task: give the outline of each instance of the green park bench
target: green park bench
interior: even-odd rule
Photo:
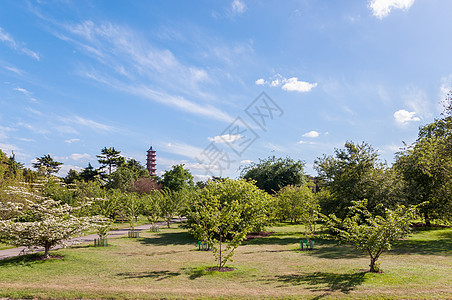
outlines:
[[[206,243],[208,242],[201,241],[198,241],[198,249],[199,251],[203,250],[201,251],[206,251],[210,250],[210,246]]]
[[[300,250],[305,250],[303,249],[309,250],[313,250],[314,248],[314,244],[315,244],[314,240],[310,239],[312,240],[300,240]]]

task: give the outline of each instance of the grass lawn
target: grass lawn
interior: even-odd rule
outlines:
[[[197,242],[183,230],[173,225],[171,229],[161,228],[160,233],[142,232],[139,239],[119,238],[109,240],[111,247],[97,248],[87,245],[81,245],[71,248],[51,251],[51,255],[60,255],[63,259],[38,260],[32,255],[0,261],[0,297],[27,298],[208,298],[216,297],[227,298],[338,298],[367,298],[372,299],[391,298],[418,299],[433,298],[452,298],[452,229],[417,230],[408,240],[398,241],[392,251],[383,254],[381,259],[384,273],[374,274],[363,272],[368,268],[369,258],[346,244],[338,246],[335,242],[316,239],[316,251],[297,251],[301,227],[297,225],[276,226],[269,229],[276,234],[246,242],[237,249],[234,261],[228,264],[236,271],[222,273],[205,271],[206,267],[216,265],[211,251],[197,251]]]

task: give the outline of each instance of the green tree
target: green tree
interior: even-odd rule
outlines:
[[[149,174],[145,167],[140,164],[139,162],[134,159],[131,159],[126,162],[122,164],[117,168],[115,172],[113,172],[111,176],[111,180],[108,185],[108,187],[118,189],[122,191],[132,191],[134,187],[134,183],[141,178],[149,177]]]
[[[242,180],[234,180],[228,179],[220,182],[214,182],[210,181],[206,187],[195,192],[192,195],[187,215],[187,225],[189,232],[199,240],[207,242],[209,246],[213,247],[216,260],[218,260],[218,266],[220,270],[224,267],[227,261],[231,259],[235,250],[240,244],[246,236],[246,234],[256,228],[261,228],[268,220],[267,210],[270,196],[266,193],[249,182]]]
[[[420,128],[418,138],[415,143],[397,154],[396,161],[394,167],[405,181],[405,191],[408,203],[413,204],[428,202],[419,208],[427,226],[430,226],[432,220],[452,221],[452,115],[435,121]]]
[[[109,173],[108,175],[111,175],[113,167],[117,167],[121,165],[125,161],[124,157],[120,156],[120,151],[115,150],[114,146],[109,148],[105,147],[101,150],[101,155],[97,155],[98,160],[99,164],[101,164],[102,165],[100,169],[104,169],[108,167]]]
[[[164,188],[173,191],[179,191],[183,189],[190,188],[194,187],[193,178],[189,170],[185,169],[183,163],[178,165],[173,166],[171,170],[165,171],[160,182]]]
[[[241,178],[248,180],[253,180],[256,182],[256,186],[270,194],[276,193],[282,188],[289,185],[299,186],[305,184],[307,181],[307,177],[304,173],[304,162],[300,161],[301,160],[296,161],[288,157],[284,159],[273,156],[264,159],[259,159],[258,163],[252,163],[241,170]]]
[[[384,174],[385,166],[379,161],[377,151],[366,143],[358,144],[351,142],[347,142],[344,149],[335,149],[335,155],[327,156],[325,155],[315,161],[314,167],[317,171],[319,176],[319,185],[321,189],[327,189],[330,193],[329,202],[323,202],[322,211],[327,213],[335,212],[337,216],[344,218],[347,212],[347,208],[351,205],[352,201],[359,201],[365,198],[369,199],[368,204],[372,210],[378,205],[381,198],[376,196],[373,192],[377,192],[384,177],[378,175]]]
[[[149,194],[142,194],[143,208],[143,215],[147,217],[148,221],[151,223],[151,227],[155,230],[156,226],[156,224],[159,220],[160,216],[162,215],[161,211],[162,209],[161,208],[165,199],[164,194],[159,191],[155,191]]]
[[[167,227],[170,228],[170,222],[178,213],[180,217],[180,214],[184,211],[188,197],[188,194],[191,192],[187,189],[183,189],[176,191],[165,189],[159,192],[163,195],[163,199],[160,203],[160,207],[161,217],[163,217],[167,223]]]
[[[391,249],[391,242],[404,236],[409,232],[409,228],[410,222],[414,219],[416,211],[415,207],[407,208],[403,206],[397,206],[395,210],[385,209],[385,216],[376,215],[372,215],[367,208],[366,200],[361,201],[353,201],[347,217],[343,220],[339,219],[333,214],[323,217],[325,224],[334,234],[329,236],[331,238],[354,245],[357,249],[368,253],[370,257],[370,272],[377,272],[376,263],[383,252]]]
[[[39,169],[37,170],[42,170],[49,176],[53,173],[57,173],[61,167],[60,167],[63,163],[53,160],[53,158],[49,155],[51,154],[48,154],[41,157],[36,157],[37,162],[32,164],[34,168]]]

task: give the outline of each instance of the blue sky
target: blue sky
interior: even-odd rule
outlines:
[[[98,167],[96,156],[103,147],[115,147],[125,156],[144,162],[151,141],[157,152],[158,174],[183,162],[200,181],[210,174],[237,178],[239,166],[273,155],[304,160],[308,174],[316,175],[312,167],[316,158],[342,147],[346,141],[368,142],[380,151],[381,157],[392,164],[395,152],[406,142],[411,144],[415,140],[419,126],[430,122],[442,112],[441,101],[452,82],[452,27],[450,23],[451,0],[376,0],[331,1],[327,0],[269,1],[254,0],[194,1],[53,1],[47,0],[29,1],[3,0],[0,12],[0,149],[9,154],[14,151],[18,160],[30,167],[34,159],[48,153],[65,164],[59,174],[64,175],[71,168],[79,170],[91,163]]]

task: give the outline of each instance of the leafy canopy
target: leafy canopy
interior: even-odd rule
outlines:
[[[241,178],[248,180],[252,180],[256,182],[256,186],[270,194],[277,193],[282,188],[289,185],[293,185],[298,186],[306,183],[306,176],[304,173],[304,162],[300,161],[296,161],[288,157],[284,158],[276,158],[274,155],[265,159],[260,159],[258,163],[252,163],[241,170]]]

